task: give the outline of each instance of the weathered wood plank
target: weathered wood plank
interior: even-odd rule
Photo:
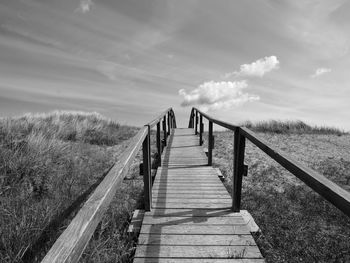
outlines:
[[[162,193],[158,192],[158,194],[155,194],[155,192],[153,192],[153,200],[157,200],[159,198],[173,198],[184,199],[195,198],[199,198],[212,199],[210,198],[217,199],[225,199],[232,198],[228,195],[229,194],[224,192],[212,193],[183,193],[180,195],[176,193]]]
[[[155,200],[153,200],[153,202],[158,204],[161,203],[181,203],[185,204],[190,203],[210,203],[212,204],[217,203],[221,204],[223,203],[228,204],[232,202],[232,200],[231,198],[221,199],[210,199],[206,198],[196,199],[188,199],[170,198],[159,198]]]
[[[199,195],[197,191],[188,189],[189,190],[163,190],[165,189],[161,190],[153,191],[153,195],[156,199],[158,196],[165,195],[170,197],[172,194],[183,195],[187,195],[185,194],[192,195]],[[222,190],[223,191],[209,190],[202,190],[202,193],[200,194],[205,194],[212,195],[210,194],[216,195],[214,194],[219,194],[223,196],[229,197],[228,193]]]
[[[259,249],[255,246],[168,246],[138,245],[138,249],[137,249],[135,254],[135,258],[142,257],[179,258],[262,258]]]
[[[220,259],[214,258],[216,259],[210,258],[204,258],[198,259],[190,258],[192,259],[178,258],[160,258],[156,257],[158,258],[136,258],[134,259],[134,263],[156,263],[154,262],[161,263],[263,263],[266,261],[263,259]]]
[[[232,202],[220,203],[212,203],[214,204],[208,203],[154,203],[153,201],[152,206],[152,208],[161,208],[166,209],[164,208],[182,209],[191,208],[189,209],[201,208],[210,209],[210,208],[214,209],[221,208],[230,208],[232,204]]]
[[[175,196],[172,197],[166,196],[155,198],[153,198],[153,202],[173,202],[177,203],[182,202],[196,203],[197,202],[201,203],[205,202],[216,203],[227,202],[231,202],[232,199],[230,197],[222,196],[221,198],[209,197],[204,195],[202,196],[192,196],[191,198],[187,197],[185,199],[182,195],[181,197]]]
[[[232,213],[231,208],[229,209],[177,209],[160,209],[158,208],[146,213],[147,216],[180,216],[185,217],[183,216],[194,217],[201,217],[216,216],[214,217],[221,216],[236,216],[241,217],[241,213]]]
[[[243,245],[252,246],[256,245],[255,241],[251,235],[175,235],[167,234],[155,235],[141,234],[138,239],[138,244],[161,245],[201,245],[232,246]]]
[[[246,225],[246,224],[245,220],[241,217],[165,217],[167,216],[161,217],[145,216],[143,220],[143,224],[147,225],[148,224],[174,225],[179,224],[184,225],[184,224],[188,225],[199,224],[222,225]]]
[[[162,190],[195,190],[199,191],[204,190],[211,190],[215,191],[217,190],[226,191],[226,189],[223,185],[213,186],[207,186],[203,185],[191,186],[193,185],[185,186],[187,185],[179,186],[173,185],[165,186],[159,185],[161,186],[154,186],[153,189],[155,191],[164,189]]]
[[[182,225],[181,226],[175,225],[142,225],[140,233],[145,234],[189,234],[193,235],[195,234],[218,235],[246,235],[251,234],[246,226],[239,225],[237,226],[233,225],[231,226],[223,225],[218,226],[216,225],[207,225],[205,224],[201,225]]]

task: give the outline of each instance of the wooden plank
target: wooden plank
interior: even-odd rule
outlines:
[[[181,234],[185,235],[188,234],[192,235],[196,234],[217,235],[246,235],[251,234],[246,226],[238,225],[240,226],[235,226],[219,225],[221,226],[214,225],[210,225],[202,224],[204,225],[197,224],[199,225],[181,225],[180,227],[176,225],[142,225],[140,233],[145,234]]]
[[[145,216],[143,219],[143,224],[147,225],[148,224],[174,225],[179,224],[184,225],[184,224],[188,225],[199,224],[222,225],[245,225],[247,224],[243,218],[241,217],[167,217],[165,216],[161,217]]]
[[[179,195],[181,196],[176,196],[168,197],[170,196],[165,196],[154,198],[153,199],[154,202],[163,202],[167,201],[172,202],[212,202],[217,203],[215,202],[220,202],[224,201],[231,202],[232,199],[230,197],[226,196],[222,196],[218,198],[205,196],[206,195],[200,196],[192,196],[189,198],[188,196],[186,197]]]
[[[222,184],[220,185],[180,185],[171,184],[167,185],[157,185],[153,187],[153,191],[154,189],[155,191],[159,189],[159,190],[163,189],[170,190],[174,189],[177,190],[191,190],[191,189],[199,191],[202,190],[217,190],[226,191],[226,189]]]
[[[176,193],[158,193],[157,195],[153,195],[153,200],[155,201],[158,199],[165,198],[169,198],[188,199],[195,198],[212,199],[210,198],[217,199],[231,199],[231,197],[226,193],[221,193],[223,194],[217,193],[212,193],[208,194],[202,193],[194,193],[196,194],[190,193],[184,193],[180,195]]]
[[[161,245],[194,245],[192,244],[201,245],[206,245],[229,246],[235,246],[239,245],[244,246],[242,245],[252,246],[256,245],[255,241],[251,235],[174,235],[168,234],[156,235],[140,234],[138,240],[138,244]]]
[[[263,259],[219,259],[215,258],[215,259],[211,258],[207,258],[203,259],[203,258],[199,259],[191,258],[192,259],[178,258],[160,258],[156,257],[158,258],[136,258],[134,259],[134,263],[156,263],[154,262],[161,263],[263,263],[266,261]]]
[[[232,204],[232,202],[220,203],[181,203],[183,202],[177,203],[154,203],[153,201],[152,206],[152,208],[166,208],[181,209],[192,208],[190,209],[203,208],[210,209],[210,208],[214,209],[221,208],[230,208]]]
[[[216,189],[203,189],[202,188],[201,193],[193,189],[160,189],[154,190],[153,188],[153,195],[163,194],[220,194],[229,196],[225,188],[220,190]]]
[[[158,184],[170,184],[168,183],[175,184],[186,184],[190,183],[195,184],[214,184],[221,185],[223,184],[214,177],[205,177],[199,178],[201,177],[196,178],[186,177],[188,178],[183,178],[167,177],[169,178],[156,179],[153,184],[153,185]]]
[[[183,216],[194,217],[201,217],[216,216],[214,217],[221,216],[238,216],[240,217],[243,216],[239,213],[233,213],[231,209],[224,209],[154,209],[149,212],[146,213],[147,216],[180,216],[185,217]]]
[[[134,235],[138,235],[141,228],[142,223],[144,216],[144,210],[135,210],[132,217],[131,221],[128,228],[128,233]]]
[[[231,198],[221,199],[210,199],[206,198],[194,199],[188,199],[170,198],[159,198],[155,200],[153,200],[153,202],[158,204],[161,203],[181,203],[185,204],[190,203],[216,203],[223,204],[221,203],[229,204],[233,201],[232,200]]]
[[[139,245],[135,253],[135,258],[141,257],[180,258],[262,258],[258,247],[254,246],[163,246],[143,245]]]

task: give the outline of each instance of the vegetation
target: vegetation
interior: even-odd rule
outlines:
[[[116,160],[121,152],[126,148],[129,139],[137,133],[137,128],[120,125],[96,113],[66,112],[54,112],[48,114],[26,115],[21,117],[0,119],[0,262],[7,262],[40,261],[47,250],[58,237],[88,195],[103,178],[105,172]],[[123,184],[105,218],[100,225],[88,247],[82,260],[88,262],[107,262],[106,257],[115,262],[123,261],[128,253],[132,253],[132,244],[125,234],[125,226],[142,193],[141,182],[137,180],[130,180]],[[107,253],[112,250],[113,258]],[[135,168],[132,174],[137,173]]]
[[[257,243],[268,262],[350,262],[350,219],[274,161],[248,140],[246,148],[245,161],[249,168],[247,177],[243,177],[242,207],[250,212],[261,229],[260,233],[255,236]],[[299,129],[294,128],[282,129],[267,124],[262,126],[265,133],[260,132],[257,134],[278,149],[282,150],[303,164],[316,170],[349,191],[350,171],[350,135],[342,133],[336,133],[334,129],[323,128],[321,133],[319,129],[304,132],[304,128]],[[219,167],[225,177],[225,185],[228,189],[232,188],[233,132],[215,132],[214,166]],[[284,127],[281,122],[275,126]],[[258,131],[257,126],[252,127]]]
[[[248,121],[244,122],[239,126],[244,126],[257,132],[261,132],[265,133],[267,132],[271,133],[286,134],[294,133],[301,134],[323,134],[342,135],[347,133],[337,128],[331,127],[325,127],[311,126],[301,121],[283,121],[271,120],[269,121],[262,121],[254,123]]]

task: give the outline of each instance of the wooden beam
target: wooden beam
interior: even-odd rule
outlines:
[[[116,163],[83,206],[64,232],[59,237],[41,262],[45,263],[66,262],[77,262],[83,252],[98,224],[102,218],[104,213],[107,209],[116,192],[117,188],[127,173],[147,134],[147,128],[143,127],[133,139],[129,146],[125,151],[120,160]]]
[[[147,129],[147,135],[144,140],[142,145],[143,151],[143,171],[144,191],[144,199],[145,211],[149,211],[151,210],[152,198],[152,189],[151,168],[151,160],[150,154],[151,156],[150,147],[150,127],[146,125]]]
[[[236,129],[234,133],[234,165],[233,183],[232,196],[232,209],[235,213],[240,211],[241,198],[242,182],[242,178],[244,170],[244,161],[245,141],[245,137],[241,135],[240,129]]]

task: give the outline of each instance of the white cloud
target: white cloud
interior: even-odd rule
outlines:
[[[77,12],[86,13],[90,11],[91,7],[94,3],[93,4],[92,0],[81,0],[80,3],[79,7],[75,10]]]
[[[183,97],[183,101],[180,106],[201,105],[203,110],[210,110],[227,109],[239,106],[247,102],[259,100],[260,98],[255,95],[251,95],[242,91],[248,86],[246,81],[244,79],[243,81],[225,82],[216,82],[212,81],[203,83],[197,88],[188,93],[183,89],[179,90],[179,94]]]
[[[329,68],[320,68],[316,69],[315,73],[310,76],[311,78],[315,78],[327,73],[331,72],[332,70]]]
[[[239,75],[246,76],[256,76],[261,77],[265,75],[267,73],[279,67],[279,62],[276,56],[272,56],[268,57],[262,58],[256,61],[251,63],[252,64],[244,64],[240,66],[240,71],[233,71],[235,72],[225,74],[224,77],[227,78],[233,76],[241,76]]]

